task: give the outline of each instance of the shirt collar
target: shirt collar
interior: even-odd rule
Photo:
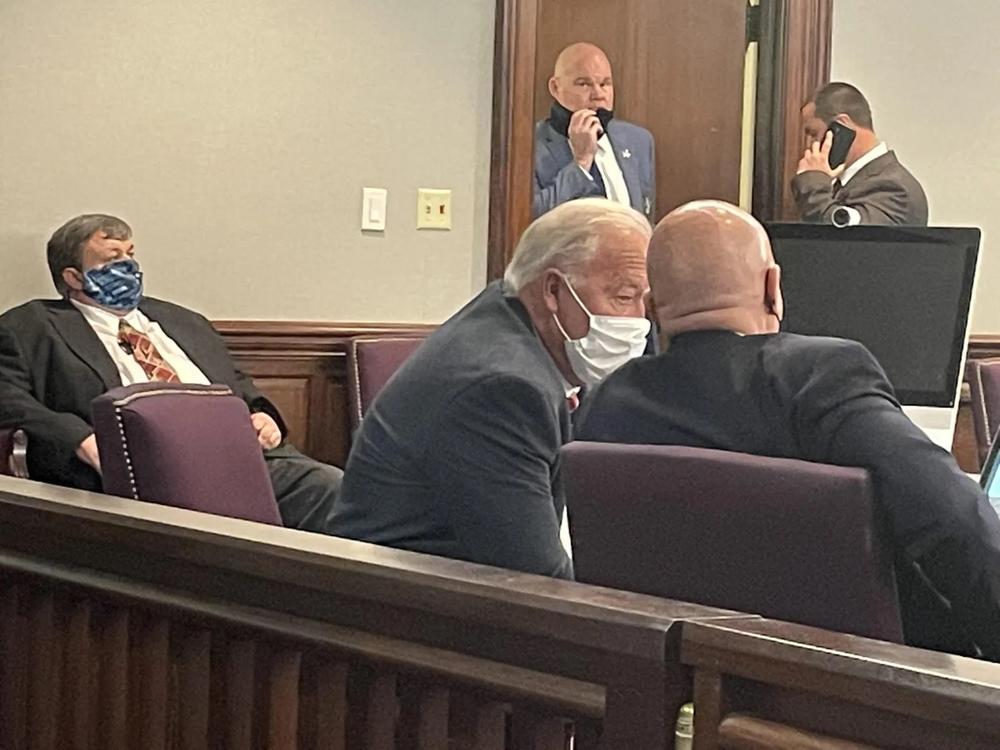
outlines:
[[[119,316],[98,306],[86,304],[70,297],[69,302],[79,310],[86,320],[93,326],[98,326],[113,331],[117,334],[121,320],[124,320],[137,330],[144,331],[145,327],[142,317],[137,308],[130,310],[125,316]]]
[[[850,167],[846,168],[839,178],[841,185],[845,185],[865,166],[881,156],[887,154],[889,150],[887,144],[880,141],[877,145],[856,160]]]

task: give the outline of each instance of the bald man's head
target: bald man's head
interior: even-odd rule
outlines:
[[[578,42],[567,47],[560,53],[556,61],[553,75],[549,82],[549,92],[562,106],[573,112],[583,109],[596,110],[601,107],[612,111],[614,104],[614,93],[611,66],[607,56],[599,47],[587,42]]]
[[[776,332],[783,312],[780,288],[780,270],[775,264],[767,236],[762,226],[751,216],[735,206],[721,201],[705,200],[685,204],[664,217],[654,231],[647,258],[652,301],[662,332],[668,336],[688,330],[726,329],[748,334]]]

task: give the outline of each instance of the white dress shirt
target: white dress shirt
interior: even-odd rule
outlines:
[[[862,168],[889,151],[888,146],[883,142],[879,142],[876,146],[860,157],[837,178],[842,186],[846,185]],[[846,223],[839,220],[833,222],[839,226],[852,226],[859,225],[861,221],[861,214],[856,208],[849,206],[839,206],[847,215]]]
[[[855,162],[845,169],[839,178],[841,185],[845,185],[864,167],[876,159],[888,153],[889,149],[886,143],[880,141],[876,146],[860,157]]]
[[[180,382],[194,384],[211,384],[207,378],[175,341],[166,335],[160,326],[146,316],[137,308],[121,317],[101,308],[71,299],[71,303],[79,310],[98,337],[117,368],[123,385],[151,382],[139,363],[119,345],[119,321],[123,319],[137,331],[145,334],[151,341],[163,359],[178,375]]]
[[[597,152],[595,156],[595,162],[604,182],[608,199],[612,200],[627,206],[631,205],[629,193],[622,170],[614,152],[613,146],[605,132],[597,142]],[[580,168],[588,178],[593,181],[593,176],[581,166]]]

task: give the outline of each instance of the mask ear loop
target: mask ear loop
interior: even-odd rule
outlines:
[[[588,323],[592,325],[593,316],[584,304],[569,281],[566,275],[559,271],[560,277],[581,309],[588,317]],[[572,341],[580,339],[572,339],[565,330],[555,313],[552,316],[560,332],[566,341]]]

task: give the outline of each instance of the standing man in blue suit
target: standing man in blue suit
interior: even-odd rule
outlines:
[[[548,88],[554,100],[549,118],[537,124],[535,132],[535,176],[533,214],[536,218],[560,204],[580,197],[605,197],[636,209],[653,221],[655,209],[655,155],[652,135],[645,129],[630,123],[613,119],[614,89],[610,62],[604,52],[593,44],[581,42],[569,46],[559,54]]]

